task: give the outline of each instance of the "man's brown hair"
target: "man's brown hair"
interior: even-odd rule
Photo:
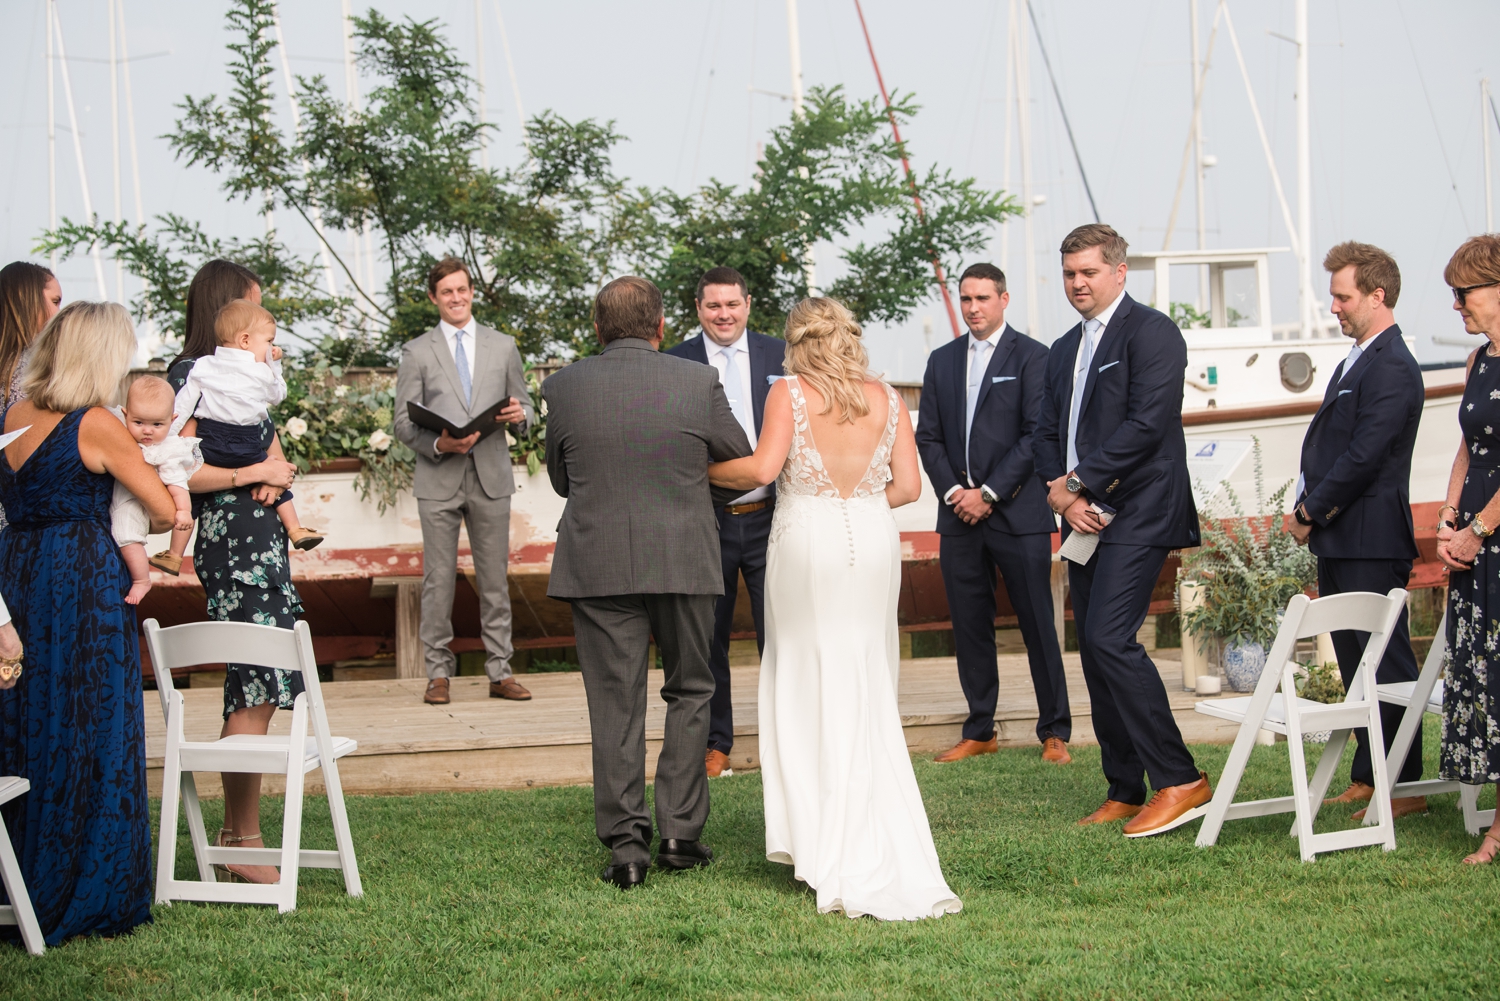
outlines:
[[[449,255],[436,262],[429,271],[427,279],[427,287],[430,295],[435,296],[438,283],[449,275],[462,271],[469,280],[471,287],[473,283],[472,274],[467,265],[462,259]]]
[[[712,285],[734,285],[739,287],[742,296],[748,297],[748,286],[743,276],[734,267],[720,266],[709,269],[701,276],[697,285],[695,296],[697,302],[703,302],[705,289]]]
[[[971,279],[988,279],[994,283],[997,295],[1004,294],[1007,290],[1006,277],[1001,269],[989,263],[977,263],[968,267],[962,274],[960,278],[960,289],[963,281]]]
[[[1060,254],[1065,255],[1081,252],[1093,247],[1100,247],[1104,262],[1111,267],[1116,267],[1127,262],[1128,243],[1111,226],[1101,223],[1094,223],[1080,226],[1071,231],[1065,238],[1060,247]]]
[[[1399,297],[1401,280],[1398,266],[1390,255],[1374,245],[1352,241],[1347,241],[1330,248],[1322,265],[1328,273],[1334,274],[1349,266],[1355,267],[1355,285],[1364,295],[1371,295],[1377,289],[1384,289],[1384,303],[1387,308],[1394,308]]]
[[[218,345],[229,345],[238,334],[262,323],[269,323],[274,329],[276,325],[273,315],[261,306],[245,299],[235,299],[224,305],[215,319],[214,328]]]
[[[663,314],[663,298],[659,289],[649,280],[635,276],[623,276],[612,281],[602,288],[595,299],[593,319],[601,341],[607,344],[621,338],[634,337],[650,341],[656,339]]]
[[[1500,281],[1500,234],[1486,234],[1469,238],[1456,250],[1444,270],[1444,280],[1451,287],[1460,288],[1486,284]]]

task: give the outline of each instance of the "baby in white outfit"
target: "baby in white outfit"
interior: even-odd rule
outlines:
[[[193,523],[188,480],[203,464],[197,438],[168,434],[176,394],[165,380],[152,376],[143,376],[131,385],[123,412],[115,410],[141,448],[145,461],[156,469],[174,502],[175,514],[171,547],[180,558],[190,537]],[[138,604],[151,587],[145,543],[150,529],[150,518],[141,502],[118,480],[110,503],[113,535],[132,579],[132,585],[125,599],[128,604]]]

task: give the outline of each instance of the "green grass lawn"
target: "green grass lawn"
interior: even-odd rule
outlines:
[[[1127,842],[1117,827],[1079,829],[1073,823],[1103,799],[1097,748],[1082,748],[1069,768],[1046,767],[1030,749],[943,766],[916,762],[946,878],[965,903],[961,914],[927,922],[890,924],[816,913],[813,896],[763,856],[761,785],[757,773],[713,781],[713,812],[705,836],[720,859],[707,871],[652,875],[645,888],[624,894],[597,879],[607,855],[595,841],[589,788],[349,800],[366,896],[345,898],[335,871],[303,871],[298,911],[283,917],[264,907],[185,904],[156,908],[155,923],[119,940],[75,940],[34,960],[17,947],[0,946],[0,996],[19,998],[868,998],[1375,998],[1500,996],[1500,868],[1464,868],[1458,860],[1477,845],[1463,830],[1453,795],[1436,798],[1429,815],[1399,820],[1397,852],[1361,849],[1300,863],[1287,817],[1231,822],[1214,849],[1194,848],[1197,823],[1160,837]],[[1241,795],[1288,793],[1285,745],[1257,749]],[[309,801],[306,846],[333,845],[323,800]],[[1221,769],[1228,747],[1201,746],[1194,751],[1212,776]],[[264,829],[278,830],[281,803],[267,800]],[[184,826],[178,872],[193,871]],[[1321,827],[1347,823],[1348,808],[1333,808]]]

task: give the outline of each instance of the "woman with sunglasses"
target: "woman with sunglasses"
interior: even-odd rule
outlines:
[[[1451,659],[1444,687],[1440,777],[1475,786],[1500,781],[1500,671],[1489,669],[1500,653],[1500,539],[1490,539],[1500,522],[1500,235],[1482,235],[1466,241],[1454,254],[1443,272],[1468,334],[1484,334],[1490,342],[1470,355],[1464,395],[1458,417],[1464,437],[1453,466],[1445,504],[1440,511],[1437,554],[1450,569],[1446,638]],[[1463,859],[1468,865],[1489,864],[1500,852],[1500,820],[1498,816],[1477,851]]]

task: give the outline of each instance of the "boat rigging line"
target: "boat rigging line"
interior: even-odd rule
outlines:
[[[1063,100],[1042,36],[1039,24],[1031,0],[1026,0],[1026,5],[1049,79],[1081,178],[1096,223],[1102,222],[1086,173]]]

